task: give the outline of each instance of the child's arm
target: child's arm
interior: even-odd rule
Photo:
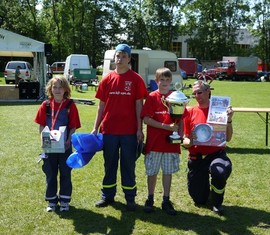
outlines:
[[[180,128],[179,127],[176,123],[168,124],[162,123],[155,120],[150,117],[144,117],[143,121],[144,121],[145,124],[153,127],[162,129],[170,131],[176,131]]]
[[[74,132],[75,134],[76,128],[73,128],[69,130],[69,135],[67,139],[65,144],[65,148],[68,149],[71,147],[71,137]]]
[[[102,101],[99,102],[99,103],[97,112],[95,121],[94,126],[94,127],[91,133],[93,134],[97,134],[98,133],[99,127],[102,121],[102,117],[105,106],[105,103]]]
[[[40,135],[41,133],[45,127],[46,126],[40,125],[39,126],[39,131]]]

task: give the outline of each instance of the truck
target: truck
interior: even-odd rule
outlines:
[[[155,78],[155,74],[157,69],[162,67],[166,67],[170,69],[172,73],[173,80],[171,84],[171,89],[173,90],[175,89],[174,84],[177,82],[183,85],[183,79],[181,75],[179,70],[177,56],[173,53],[168,51],[162,50],[137,49],[136,49],[131,49],[131,57],[130,68],[134,71],[141,75],[144,81],[147,88],[151,91],[156,89],[157,87],[156,83],[154,82]],[[107,75],[110,71],[114,70],[116,66],[114,60],[115,50],[107,50],[104,55],[103,70],[103,77]]]
[[[247,81],[256,81],[257,79],[258,57],[251,57],[229,56],[223,56],[222,61],[218,61],[217,63],[217,67],[215,68],[216,74],[216,79],[219,80],[223,80],[242,81],[240,80]]]
[[[90,61],[88,55],[82,54],[71,54],[66,58],[64,71],[64,75],[66,79],[71,83],[69,84],[73,84],[77,82],[81,82],[86,83],[90,85],[92,84],[93,80],[96,80],[96,69],[92,68],[90,64]]]
[[[181,69],[185,71],[187,75],[187,77],[197,77],[198,73],[198,69],[199,65],[198,60],[195,58],[178,58],[178,62],[180,69]]]

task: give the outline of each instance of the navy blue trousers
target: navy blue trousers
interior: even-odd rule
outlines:
[[[45,200],[53,203],[57,203],[58,201],[69,202],[70,202],[71,198],[72,191],[71,172],[72,169],[66,164],[66,161],[69,156],[72,152],[71,148],[64,153],[51,153],[45,154],[49,157],[44,159],[43,160],[43,164],[42,169],[46,176],[46,187]],[[59,173],[59,196],[58,193],[58,171]]]
[[[136,135],[113,135],[103,134],[103,151],[104,163],[105,175],[103,179],[102,196],[103,199],[111,200],[115,197],[117,189],[117,174],[119,161],[120,159],[121,186],[124,193],[126,201],[134,201],[136,196],[137,188],[135,178],[136,153],[137,143],[137,139]]]
[[[232,164],[230,160],[227,156],[225,151],[222,151],[210,156],[203,159],[191,160],[190,158],[188,161],[188,189],[189,193],[193,200],[197,204],[205,204],[209,198],[210,190],[210,181],[211,183],[211,189],[212,187],[211,194],[214,206],[220,206],[223,202],[226,182],[230,175],[232,170]],[[211,176],[211,181],[209,180]]]

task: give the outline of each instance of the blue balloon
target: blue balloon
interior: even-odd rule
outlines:
[[[81,168],[89,163],[89,162],[95,154],[95,152],[87,153],[81,153],[75,152],[71,154],[66,161],[66,164],[71,168]]]

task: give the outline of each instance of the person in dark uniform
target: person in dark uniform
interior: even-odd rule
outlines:
[[[189,152],[188,159],[188,192],[197,206],[207,203],[210,193],[213,201],[213,211],[221,216],[224,210],[222,206],[225,190],[226,182],[232,171],[232,164],[226,153],[224,146],[210,146],[194,145],[193,140],[197,139],[195,132],[193,131],[196,124],[206,123],[209,108],[211,92],[210,85],[206,82],[202,81],[198,81],[193,84],[192,90],[198,104],[192,107],[187,109],[189,115],[185,115],[184,122],[184,135],[183,146],[187,148]],[[232,122],[233,110],[231,106],[228,106],[227,111],[226,141],[230,141],[232,137],[233,131]]]

